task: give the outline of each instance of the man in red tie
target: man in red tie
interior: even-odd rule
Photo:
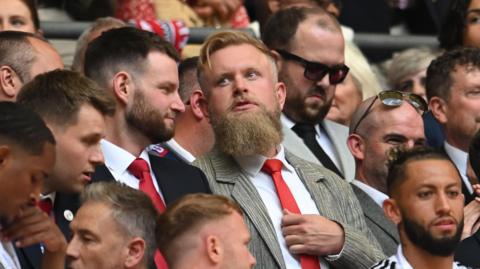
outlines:
[[[246,214],[246,222],[252,236],[251,250],[258,262],[257,268],[273,269],[280,268],[324,269],[333,267],[340,268],[366,268],[383,257],[378,243],[367,227],[360,206],[348,184],[331,171],[321,166],[307,162],[295,156],[283,148],[280,115],[285,99],[286,89],[284,83],[278,83],[276,65],[274,59],[264,44],[246,34],[238,32],[220,32],[208,38],[201,51],[199,69],[199,82],[206,95],[205,113],[209,115],[216,136],[216,147],[212,152],[196,160],[195,164],[204,171],[214,192],[232,198],[238,202]]]
[[[103,163],[103,156],[99,144],[101,139],[105,134],[105,115],[111,115],[114,110],[114,102],[111,97],[101,89],[92,81],[77,73],[66,70],[55,70],[38,76],[24,86],[18,95],[17,102],[37,112],[44,120],[54,135],[57,142],[56,153],[57,158],[52,173],[46,178],[42,187],[42,196],[38,206],[46,212],[42,214],[39,208],[34,207],[26,208],[22,217],[16,220],[9,231],[12,238],[19,241],[17,250],[22,268],[40,268],[43,255],[49,252],[57,251],[63,245],[53,240],[60,234],[64,242],[63,249],[66,245],[66,241],[71,237],[69,226],[78,207],[75,196],[83,190],[86,184],[90,182],[96,166]]]
[[[200,169],[181,162],[148,154],[147,146],[166,141],[173,136],[176,116],[184,111],[184,106],[178,95],[178,75],[177,62],[180,58],[173,46],[153,33],[129,27],[104,31],[101,36],[91,42],[86,52],[85,61],[85,74],[114,96],[116,101],[116,113],[111,117],[107,117],[106,126],[106,138],[100,142],[106,165],[98,167],[93,177],[93,181],[119,181],[133,188],[143,190],[151,199],[161,213],[169,203],[186,194],[200,192],[210,192],[206,178]],[[157,258],[157,267],[164,267],[159,265]]]

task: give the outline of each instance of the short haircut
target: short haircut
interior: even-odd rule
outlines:
[[[131,73],[135,80],[135,75],[142,74],[145,68],[145,62],[150,52],[159,52],[164,54],[178,62],[180,58],[174,47],[169,43],[154,33],[130,27],[123,27],[105,31],[97,38],[89,44],[86,53],[84,67],[86,76],[97,82],[101,86],[105,88],[107,83],[113,75],[123,70]]]
[[[14,70],[19,77],[22,83],[25,83],[31,80],[31,72],[32,66],[35,62],[37,57],[37,52],[31,43],[30,38],[33,38],[47,42],[43,39],[31,33],[16,31],[0,31],[0,66],[8,66]]]
[[[64,126],[76,123],[78,116],[78,112],[84,104],[91,105],[103,115],[113,115],[115,108],[115,103],[111,93],[98,87],[96,83],[76,72],[67,70],[54,70],[37,76],[31,81],[23,86],[18,95],[17,102],[26,106],[38,113],[45,121]]]
[[[178,67],[179,77],[179,88],[178,92],[183,103],[187,103],[193,91],[193,89],[199,85],[197,77],[197,69],[198,61],[199,57],[195,56],[196,57],[191,57],[181,61]]]
[[[392,197],[393,194],[397,193],[399,187],[406,179],[406,171],[408,164],[414,161],[429,160],[443,160],[451,162],[448,156],[444,153],[435,149],[424,146],[419,146],[409,149],[401,148],[394,148],[389,151],[388,171],[387,180],[387,191],[389,196]],[[453,163],[451,164],[455,167]]]
[[[448,101],[451,95],[451,87],[453,83],[452,73],[460,67],[464,67],[468,70],[466,71],[480,69],[480,48],[459,48],[447,52],[432,61],[427,70],[426,85],[426,92],[428,100],[435,96],[436,96],[446,101]]]
[[[83,73],[84,67],[85,52],[86,52],[88,45],[92,40],[92,36],[96,34],[101,34],[97,32],[109,30],[115,28],[126,27],[127,25],[126,23],[118,19],[111,17],[103,17],[97,19],[84,30],[80,36],[77,41],[75,52],[71,68],[72,70]]]
[[[311,16],[318,16],[317,25],[321,28],[332,31],[341,32],[340,26],[336,18],[331,15],[321,8],[299,8],[295,7],[278,11],[270,17],[263,28],[262,39],[263,41],[269,48],[274,50],[279,49],[283,49],[287,50],[291,49],[292,42],[300,24],[301,23]]]
[[[459,47],[463,46],[463,39],[466,25],[467,21],[467,13],[471,0],[454,0],[450,2],[448,10],[446,15],[440,28],[439,34],[438,38],[440,43],[440,47],[446,50],[450,50]]]
[[[40,116],[31,110],[19,104],[10,102],[4,102],[0,102],[0,143],[3,144],[18,146],[23,150],[34,155],[41,155],[44,149],[44,145],[47,143],[55,145],[55,140],[53,135]]]
[[[189,194],[171,204],[163,214],[159,215],[156,228],[156,238],[158,247],[170,266],[179,260],[178,258],[182,253],[182,242],[178,239],[185,234],[198,230],[205,224],[210,222],[219,220],[230,215],[235,212],[243,216],[243,212],[240,206],[232,200],[224,196],[208,194]]]
[[[199,58],[197,71],[199,84],[206,95],[208,96],[209,92],[204,79],[204,74],[206,69],[211,69],[211,65],[210,56],[215,52],[230,46],[247,44],[252,46],[257,49],[266,56],[268,60],[272,63],[273,78],[277,81],[277,69],[275,61],[268,47],[259,40],[246,33],[238,31],[220,31],[208,37],[201,49]]]
[[[145,264],[150,264],[153,259],[154,252],[156,249],[155,237],[154,237],[156,221],[158,213],[151,200],[147,195],[140,191],[117,182],[99,182],[88,185],[81,195],[81,200],[82,204],[89,202],[93,202],[102,203],[108,206],[111,210],[111,216],[127,236],[136,237],[140,237],[144,239],[146,243],[146,247]]]
[[[29,11],[35,29],[37,32],[40,28],[40,22],[38,13],[37,8],[37,2],[39,1],[33,0],[19,0],[23,3],[24,3]]]

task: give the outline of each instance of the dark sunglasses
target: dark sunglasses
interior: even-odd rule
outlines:
[[[356,133],[357,130],[360,124],[368,114],[376,100],[380,99],[383,104],[390,107],[397,107],[401,105],[404,100],[411,104],[416,110],[422,114],[428,110],[428,106],[424,99],[420,96],[416,94],[392,90],[387,90],[381,92],[374,98],[360,118],[354,128],[352,133]]]
[[[328,72],[329,76],[329,81],[331,85],[339,84],[345,79],[348,73],[349,69],[345,64],[337,65],[330,67],[324,64],[316,62],[308,61],[301,57],[283,50],[276,50],[282,57],[288,60],[292,60],[297,62],[301,64],[305,68],[304,73],[304,77],[310,80],[315,81],[321,81]]]

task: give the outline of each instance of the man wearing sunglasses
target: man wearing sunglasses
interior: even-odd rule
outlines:
[[[291,8],[277,12],[269,20],[265,26],[262,38],[265,43],[272,51],[279,67],[279,80],[285,84],[287,89],[286,103],[283,110],[282,121],[284,136],[284,145],[294,153],[307,160],[318,163],[333,171],[343,178],[352,179],[354,175],[354,161],[345,144],[348,133],[348,128],[324,119],[331,106],[335,91],[336,85],[344,80],[349,70],[344,63],[344,40],[337,20],[322,9]]]
[[[397,229],[393,223],[385,217],[382,208],[383,201],[388,198],[386,181],[388,152],[395,147],[413,148],[415,146],[424,145],[425,141],[423,129],[422,113],[427,109],[427,105],[419,95],[404,93],[397,91],[383,91],[377,96],[369,98],[360,104],[353,117],[350,127],[350,133],[347,144],[355,160],[355,178],[352,182],[352,188],[362,207],[367,224],[380,243],[384,252],[388,256],[396,253],[399,240]]]

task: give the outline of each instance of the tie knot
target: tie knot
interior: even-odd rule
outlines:
[[[296,123],[292,129],[295,133],[301,137],[303,137],[308,134],[314,134],[316,133],[314,125],[310,124],[302,123]]]
[[[271,175],[276,172],[280,172],[282,168],[282,164],[283,165],[281,161],[277,159],[267,159],[262,167],[262,171],[263,171],[270,174]]]
[[[137,178],[139,179],[143,179],[143,173],[148,173],[150,172],[148,162],[141,158],[137,158],[129,165],[128,170],[131,173]]]
[[[47,197],[48,198],[40,199],[42,200],[38,201],[38,204],[37,204],[40,209],[48,215],[50,215],[51,212],[53,207],[53,204],[51,199]]]

